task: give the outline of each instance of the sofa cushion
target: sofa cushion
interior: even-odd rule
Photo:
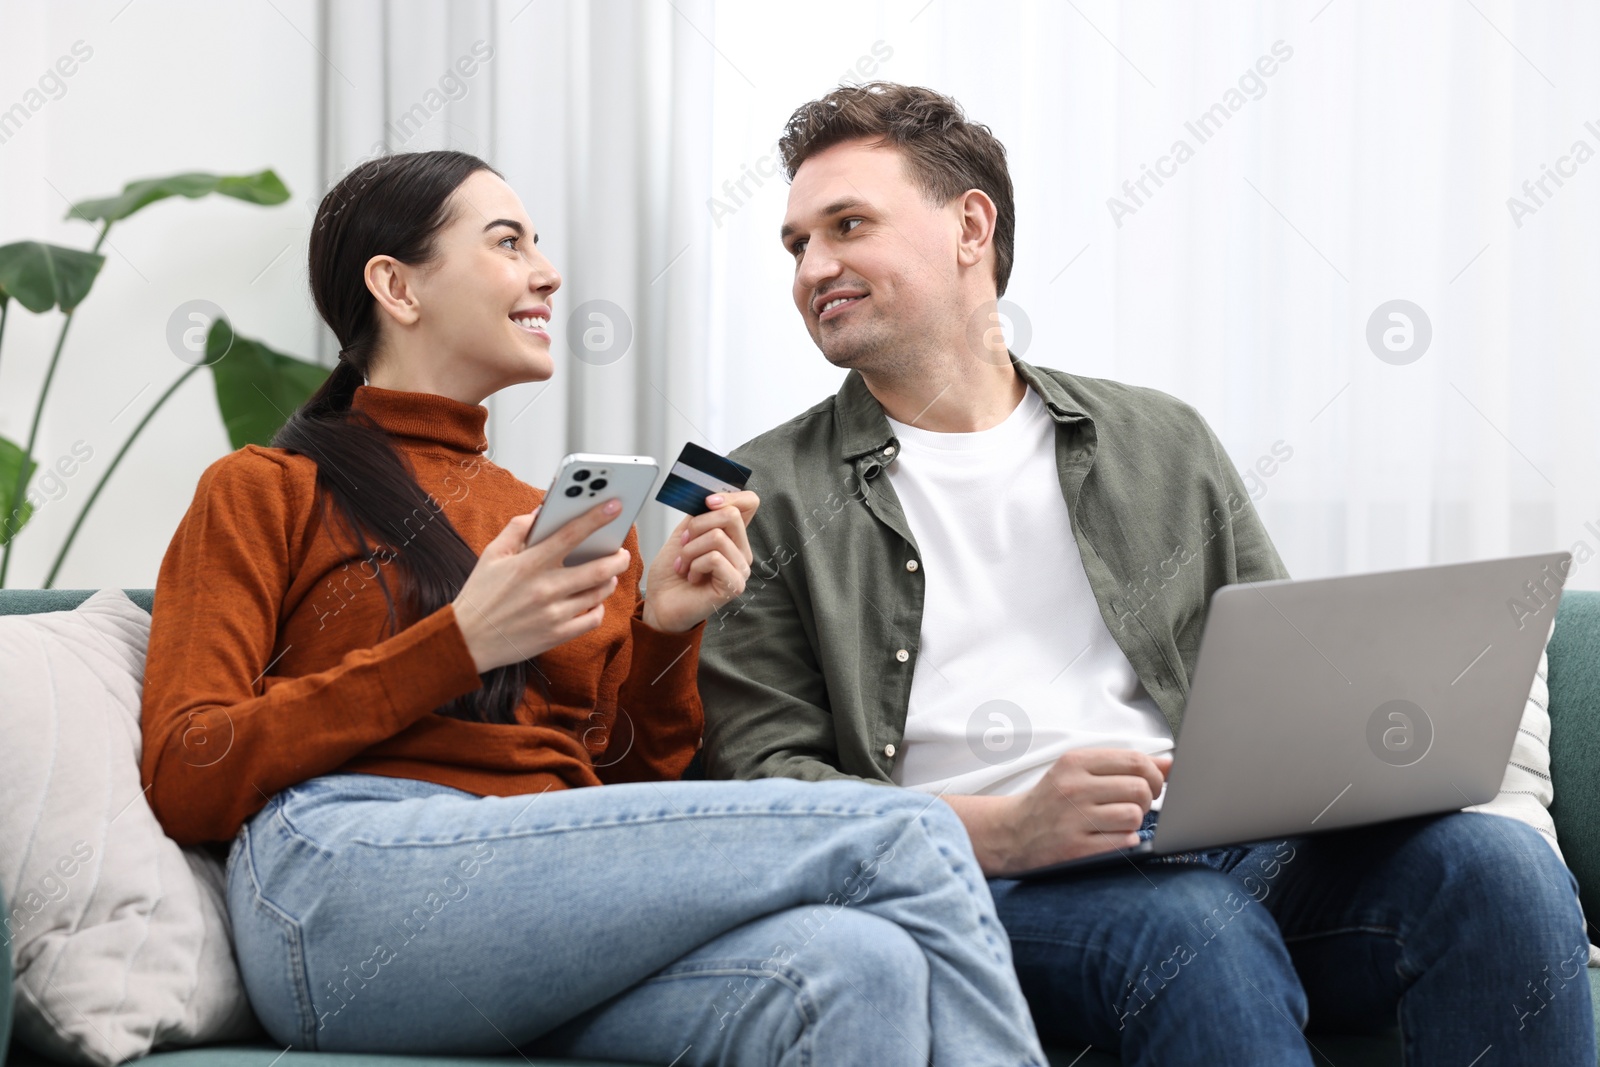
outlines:
[[[77,607],[98,591],[91,589],[0,589],[0,616],[13,615],[28,615],[71,610]],[[147,612],[152,611],[154,589],[149,588],[129,588],[122,591],[135,604]]]
[[[118,589],[94,593],[74,610],[0,618],[0,721],[7,743],[0,747],[0,781],[6,782],[6,803],[0,806],[0,890],[7,901],[3,930],[15,972],[15,1030],[23,1041],[65,1063],[109,1065],[167,1046],[259,1035],[232,956],[222,866],[204,849],[181,849],[166,837],[145,800],[139,776],[141,682],[151,616]]]

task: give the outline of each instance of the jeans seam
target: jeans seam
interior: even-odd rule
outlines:
[[[761,961],[726,960],[722,961],[710,961],[666,968],[645,979],[643,984],[680,978],[725,977],[743,977],[775,978],[798,994],[804,990],[803,977],[790,968]]]
[[[1282,939],[1286,945],[1320,938],[1352,933],[1371,933],[1393,937],[1403,948],[1404,944],[1397,927],[1362,923],[1354,925],[1298,934],[1291,936],[1283,936]]]
[[[977,882],[968,875],[970,865],[963,860],[958,863],[957,858],[931,830],[926,821],[929,808],[925,807],[905,826],[897,842],[914,824],[924,838],[924,843],[945,861],[952,877],[958,881],[966,890],[977,917],[978,925],[991,952],[992,961],[996,964],[1014,969],[1014,959],[1006,959],[1009,948],[1009,941],[1005,942],[1005,948],[995,931],[1005,934],[1004,927],[979,904],[976,889]]]
[[[743,809],[710,812],[704,811],[685,812],[663,811],[654,815],[623,819],[607,818],[584,822],[472,836],[458,836],[447,839],[387,839],[380,841],[352,835],[346,839],[351,844],[382,848],[387,847],[447,847],[467,842],[507,840],[567,833],[571,831],[653,825],[661,823],[731,817],[744,818],[754,815],[813,817],[818,815],[839,818],[880,817],[894,813],[895,808],[882,811],[855,809],[833,809],[777,810]]]
[[[259,913],[282,928],[289,951],[289,969],[301,1036],[307,1043],[307,1049],[317,1049],[315,1026],[316,1016],[303,944],[303,932],[297,920],[264,895],[254,862],[249,840],[250,829],[247,823],[241,830],[244,840],[242,860],[248,867],[250,893]]]

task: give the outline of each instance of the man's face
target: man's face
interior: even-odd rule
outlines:
[[[904,369],[916,352],[934,344],[949,343],[952,323],[959,341],[960,310],[956,256],[961,216],[953,206],[933,206],[910,178],[899,149],[874,146],[870,138],[836,144],[807,159],[794,174],[781,236],[795,263],[793,298],[814,341],[832,365],[866,371]]]

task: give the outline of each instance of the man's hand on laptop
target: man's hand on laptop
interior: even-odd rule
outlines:
[[[1172,763],[1171,755],[1152,756],[1132,749],[1083,748],[1064,753],[1029,792],[1013,796],[944,796],[966,826],[985,876],[999,877],[1116,848],[1138,845],[1137,832]]]

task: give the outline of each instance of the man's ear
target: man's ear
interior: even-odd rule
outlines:
[[[380,310],[388,314],[399,325],[413,325],[420,317],[420,306],[412,278],[411,269],[391,256],[379,255],[369,259],[364,272],[365,284],[374,297]]]
[[[971,268],[982,262],[985,257],[991,254],[998,213],[993,201],[985,192],[971,188],[954,202],[959,228],[957,253],[959,265]]]

